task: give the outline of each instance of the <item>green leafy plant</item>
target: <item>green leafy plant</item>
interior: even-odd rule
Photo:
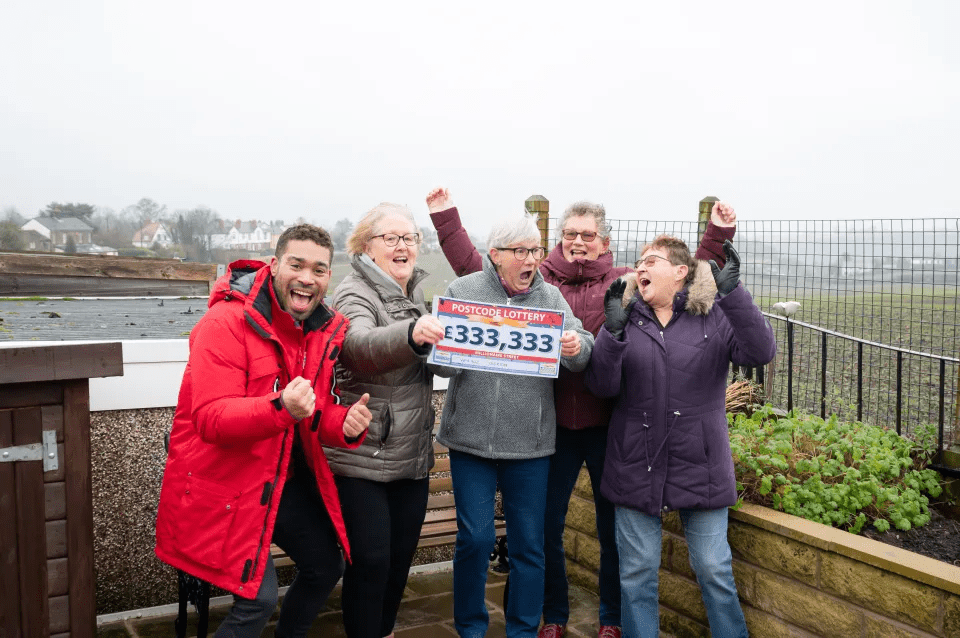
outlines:
[[[936,444],[936,428],[930,436],[929,427],[921,428],[922,435],[913,442],[889,430],[857,422],[842,421],[835,416],[825,419],[795,411],[779,417],[768,404],[750,414],[729,414],[731,448],[734,459],[740,500],[766,506],[858,534],[869,521],[881,532],[892,526],[904,531],[929,523],[929,497],[938,497],[943,490],[939,473],[926,468]]]

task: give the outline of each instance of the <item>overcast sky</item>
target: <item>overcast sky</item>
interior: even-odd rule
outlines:
[[[120,210],[146,196],[174,210],[206,204],[228,219],[305,219],[322,224],[359,216],[381,200],[407,204],[426,222],[425,194],[436,185],[448,186],[472,230],[485,233],[491,222],[519,212],[532,193],[550,198],[553,215],[580,198],[604,203],[612,219],[694,219],[699,198],[713,194],[733,203],[741,219],[960,217],[960,1],[692,2],[407,2],[59,1],[5,0],[0,6],[4,34],[0,75],[0,209],[13,205],[27,218],[52,201],[86,203]]]

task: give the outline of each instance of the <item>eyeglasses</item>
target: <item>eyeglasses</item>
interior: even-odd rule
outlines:
[[[538,247],[531,249],[524,247],[512,248],[496,247],[496,250],[513,252],[515,258],[520,261],[525,261],[528,255],[533,255],[534,259],[538,261],[542,259],[545,255],[545,249],[542,247]]]
[[[401,239],[408,246],[413,246],[420,243],[420,237],[419,233],[409,233],[401,236],[393,233],[388,233],[374,236],[370,239],[381,238],[386,246],[391,247],[396,247]]]
[[[648,256],[637,261],[634,265],[635,269],[640,267],[641,263],[648,269],[654,267],[658,259],[660,259],[672,263],[669,259],[658,255],[648,255]]]
[[[562,232],[563,239],[571,241],[575,240],[578,235],[581,237],[584,242],[589,242],[594,240],[598,236],[598,232],[586,231],[578,231],[565,229]]]

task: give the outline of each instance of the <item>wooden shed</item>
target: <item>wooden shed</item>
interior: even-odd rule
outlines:
[[[123,375],[121,343],[95,343],[31,346],[21,342],[0,347],[0,636],[12,638],[56,637],[93,638],[96,634],[90,442],[89,379]]]

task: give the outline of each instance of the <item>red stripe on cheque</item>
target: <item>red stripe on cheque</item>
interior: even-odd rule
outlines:
[[[537,357],[501,352],[451,347],[438,344],[433,347],[439,352],[448,352],[488,358],[498,358],[510,360],[522,361],[540,363],[557,363],[556,358],[549,358]]]
[[[498,306],[451,300],[446,298],[441,298],[438,307],[438,313],[463,316],[468,315],[477,315],[491,317],[499,317],[515,321],[521,321],[534,326],[552,327],[563,326],[562,312],[518,307]]]

